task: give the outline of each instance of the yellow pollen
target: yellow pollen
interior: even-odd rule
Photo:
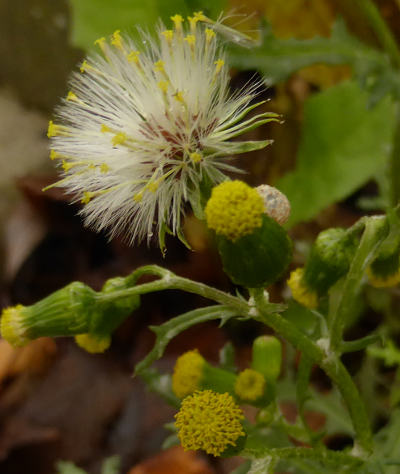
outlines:
[[[164,93],[166,93],[168,90],[169,85],[169,81],[163,80],[164,81],[159,81],[157,85],[158,85],[159,89]]]
[[[207,21],[208,19],[203,13],[203,11],[197,11],[199,12],[194,12],[194,18],[198,20],[196,21]]]
[[[112,145],[115,146],[125,143],[127,139],[127,135],[123,132],[120,132],[115,135],[114,136],[111,141]]]
[[[205,361],[197,349],[186,352],[177,359],[172,377],[172,390],[179,398],[183,398],[200,388],[200,384],[203,374],[203,369]]]
[[[105,54],[105,49],[106,39],[105,37],[101,37],[94,41],[94,45],[98,45],[104,54]]]
[[[94,193],[92,192],[84,192],[81,201],[82,204],[88,204],[94,196]]]
[[[164,61],[160,60],[154,63],[154,67],[155,71],[161,72],[165,72],[164,65],[165,67],[165,65]]]
[[[109,347],[111,343],[111,337],[108,335],[102,335],[102,336],[90,334],[82,334],[74,337],[76,344],[83,349],[90,353],[101,353],[105,351]]]
[[[91,68],[90,67],[87,61],[85,60],[84,60],[81,65],[80,68],[80,72],[83,73],[87,71],[87,70]]]
[[[49,122],[47,136],[48,137],[50,138],[58,135],[61,131],[61,127],[50,120]]]
[[[140,193],[135,194],[133,197],[134,200],[139,203],[140,202],[142,201],[143,197],[143,192],[138,192]]]
[[[188,35],[184,38],[184,42],[185,40],[192,48],[195,44],[196,39],[195,35]]]
[[[69,91],[66,98],[67,101],[77,101],[78,99],[75,93],[71,91]]]
[[[103,133],[110,132],[112,131],[107,125],[103,124],[102,123],[100,130]]]
[[[158,190],[159,186],[159,181],[157,180],[158,181],[153,181],[148,183],[145,187],[148,191],[155,193]]]
[[[223,394],[214,392],[212,390],[196,391],[193,395],[187,396],[182,402],[180,410],[175,416],[176,420],[175,424],[178,430],[178,436],[181,444],[184,450],[197,450],[201,449],[214,456],[219,456],[230,446],[236,446],[237,441],[240,437],[245,435],[241,422],[244,418],[243,412],[228,393]]]
[[[215,73],[218,74],[220,72],[225,63],[225,61],[221,59],[219,59],[214,62],[215,66],[216,64]]]
[[[176,100],[184,105],[186,105],[186,103],[183,96],[182,92],[178,91],[177,92],[173,94],[173,96],[175,99]]]
[[[182,24],[184,20],[182,16],[178,14],[175,15],[170,17],[174,24],[176,31],[179,32],[182,30]]]
[[[194,34],[196,30],[196,25],[198,21],[200,21],[201,20],[197,17],[196,16],[192,17],[188,16],[188,19],[192,33]]]
[[[139,63],[139,59],[140,51],[138,51],[134,50],[136,51],[131,51],[127,56],[128,61],[137,64]]]
[[[110,169],[108,165],[104,163],[102,165],[101,163],[100,170],[103,173],[107,173]]]
[[[287,282],[288,285],[291,290],[293,298],[298,302],[309,309],[313,309],[317,308],[318,304],[318,297],[317,293],[313,290],[307,287],[305,282],[303,280],[304,268],[297,268],[296,270],[292,271],[289,278]]]
[[[174,33],[173,30],[164,30],[166,31],[162,31],[161,33],[167,41],[170,44],[172,41]]]
[[[60,158],[61,155],[59,153],[52,149],[51,151],[50,149],[50,159],[53,160],[59,158]]]
[[[116,30],[113,34],[111,38],[111,44],[117,48],[121,50],[123,50],[123,48],[122,39],[120,34],[120,30]]]
[[[215,37],[215,33],[212,29],[206,28],[205,31],[206,39],[207,43],[210,43],[211,39]]]
[[[246,369],[239,373],[234,387],[235,394],[243,400],[250,401],[254,401],[261,397],[264,393],[265,386],[266,382],[264,377],[261,373],[256,371],[252,369]]]
[[[72,163],[66,162],[64,159],[62,162],[62,167],[64,171],[68,171],[75,165]]]
[[[256,189],[252,188],[242,181],[237,180],[233,181],[226,181],[213,188],[211,197],[207,203],[205,210],[206,219],[208,227],[214,230],[217,234],[225,237],[233,242],[242,237],[248,234],[252,234],[255,229],[261,227],[264,210],[263,200]]]
[[[192,152],[190,155],[191,160],[195,163],[197,163],[201,161],[203,157],[201,153],[196,152]]]

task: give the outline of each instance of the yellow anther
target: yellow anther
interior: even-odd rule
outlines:
[[[196,25],[197,23],[200,19],[197,17],[196,16],[192,17],[188,16],[188,20],[190,25],[190,28],[193,34],[195,33],[196,29]]]
[[[159,181],[158,180],[156,181],[150,182],[144,187],[149,191],[154,193],[158,190],[159,186]]]
[[[139,63],[139,59],[140,51],[131,51],[127,56],[128,61],[137,64]]]
[[[138,192],[140,193],[136,193],[133,197],[134,201],[138,202],[138,203],[142,201],[143,197],[143,192]]]
[[[67,101],[77,101],[78,99],[78,98],[74,92],[70,91],[69,91],[66,98]]]
[[[201,161],[203,157],[201,153],[196,152],[192,152],[190,155],[191,160],[195,163],[197,163]]]
[[[166,31],[162,31],[161,33],[167,41],[170,45],[171,44],[173,37],[174,33],[173,30],[164,30]]]
[[[184,39],[192,48],[195,45],[196,39],[195,35],[187,35]]]
[[[182,30],[182,23],[184,20],[182,16],[178,14],[175,15],[170,17],[174,24],[175,28],[177,32],[181,32]]]
[[[117,48],[121,50],[123,50],[122,38],[120,34],[120,30],[116,30],[111,37],[111,44]]]
[[[50,138],[56,136],[60,133],[61,129],[61,127],[50,120],[49,122],[47,136]]]
[[[102,37],[94,41],[94,45],[98,45],[104,54],[105,54],[105,50],[106,38],[104,37]]]
[[[83,73],[87,71],[90,67],[87,61],[85,60],[84,60],[81,65],[80,68],[80,72]]]
[[[214,62],[215,66],[216,64],[215,73],[218,74],[220,72],[225,63],[225,61],[221,59],[219,59]]]
[[[68,161],[63,160],[62,162],[62,166],[63,170],[67,172],[68,171],[75,165],[72,163],[66,162]]]
[[[108,172],[110,169],[108,165],[104,163],[102,165],[101,163],[100,170],[103,174],[104,173]]]
[[[53,160],[59,158],[60,158],[61,155],[59,153],[52,149],[51,151],[50,149],[50,159]]]
[[[215,37],[215,32],[211,29],[207,28],[205,29],[206,41],[208,43],[210,43],[211,39]]]
[[[166,93],[168,89],[169,85],[169,82],[165,80],[163,81],[159,81],[157,85],[158,85],[159,89],[164,93]]]
[[[110,346],[111,342],[111,337],[108,335],[102,335],[102,336],[90,334],[83,334],[75,336],[75,341],[78,346],[90,353],[101,353],[105,351]]]
[[[173,96],[175,99],[176,100],[184,105],[186,105],[186,103],[184,99],[183,95],[181,91],[177,91],[177,92],[173,94]]]
[[[103,124],[102,123],[100,130],[103,133],[111,132],[112,131],[107,125]]]
[[[198,20],[196,21],[208,21],[208,19],[203,13],[203,11],[197,11],[199,12],[194,12],[194,18]]]
[[[82,204],[88,204],[91,200],[93,198],[94,194],[93,192],[84,192],[81,201]]]
[[[126,139],[127,141],[127,136],[124,132],[120,132],[115,135],[114,136],[111,141],[113,145],[114,146],[125,143]]]
[[[165,67],[165,65],[164,61],[160,60],[154,63],[154,67],[155,71],[161,72],[165,72],[164,65]]]

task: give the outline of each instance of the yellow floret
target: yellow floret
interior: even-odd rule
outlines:
[[[199,384],[203,375],[203,367],[205,363],[204,359],[197,350],[192,350],[183,354],[177,359],[172,377],[172,390],[178,397],[183,398],[192,393],[199,388]]]
[[[108,335],[103,335],[101,336],[89,334],[76,335],[74,339],[77,345],[83,349],[90,353],[101,353],[105,351],[110,346],[111,342],[111,337]]]
[[[241,422],[244,418],[243,412],[228,393],[223,394],[214,392],[210,390],[196,392],[192,395],[185,398],[182,403],[180,410],[175,416],[176,420],[175,424],[178,429],[178,436],[184,450],[197,450],[201,449],[214,456],[219,456],[225,451],[228,446],[236,446],[237,439],[245,435]]]
[[[238,179],[234,181],[226,181],[215,187],[205,209],[205,213],[208,227],[215,230],[216,234],[224,236],[233,242],[245,235],[250,234],[257,228],[261,227],[264,210],[263,200],[256,190]]]
[[[293,298],[298,302],[309,309],[313,309],[317,308],[318,304],[318,297],[317,293],[313,290],[307,287],[303,280],[304,268],[299,268],[291,272],[290,276],[287,282],[288,285],[291,290]]]
[[[400,267],[395,273],[388,275],[379,275],[373,271],[371,265],[367,269],[367,275],[370,283],[373,287],[378,288],[386,288],[396,286],[400,281]]]
[[[254,401],[261,397],[264,393],[265,386],[266,382],[264,376],[259,372],[255,370],[251,369],[246,369],[239,373],[234,388],[235,394],[243,400]]]
[[[2,313],[1,320],[1,336],[6,340],[12,345],[16,347],[20,347],[25,345],[31,340],[27,337],[25,328],[23,322],[24,317],[23,313],[24,305],[17,305],[17,306],[5,308]]]

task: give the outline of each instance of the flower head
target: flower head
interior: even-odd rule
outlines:
[[[116,30],[108,42],[104,37],[96,41],[102,53],[85,60],[71,81],[71,91],[57,111],[56,123],[50,122],[48,135],[51,139],[51,158],[58,160],[64,177],[56,185],[65,188],[84,204],[82,212],[87,224],[99,230],[108,229],[111,236],[123,232],[131,241],[150,240],[155,230],[161,235],[167,229],[179,236],[185,202],[198,202],[200,182],[206,177],[215,184],[225,179],[224,171],[234,168],[222,158],[244,151],[264,147],[270,141],[250,142],[228,142],[233,138],[264,123],[278,119],[274,113],[262,113],[241,122],[242,118],[258,104],[249,105],[256,95],[256,85],[229,97],[228,85],[229,79],[223,50],[220,46],[211,21],[199,12],[185,21],[179,14],[172,17],[174,29],[158,28],[157,37],[146,35],[138,43]]]
[[[172,377],[172,387],[173,391],[178,397],[183,398],[192,393],[199,388],[199,384],[203,375],[203,369],[206,362],[199,352],[196,350],[192,350],[183,354],[177,359]]]
[[[262,217],[264,213],[264,206],[263,199],[256,190],[245,183],[239,180],[223,182],[215,187],[205,209],[206,218],[208,227],[215,230],[216,234],[224,236],[233,242],[245,235],[250,234],[257,228],[261,227],[262,223]]]
[[[176,420],[175,424],[178,429],[178,436],[182,445],[185,450],[197,450],[201,449],[215,456],[219,456],[225,451],[228,446],[236,446],[237,439],[245,435],[241,422],[244,418],[243,412],[228,393],[223,394],[214,392],[210,390],[198,391],[183,400],[180,410],[175,416]]]
[[[264,376],[259,372],[255,370],[251,369],[246,369],[239,373],[235,385],[235,393],[243,400],[254,401],[261,397],[264,393],[265,387],[266,382]]]
[[[318,296],[317,292],[313,289],[308,287],[304,279],[304,268],[297,268],[296,270],[292,271],[289,278],[287,282],[288,285],[291,290],[293,298],[298,302],[308,308],[313,309],[317,308],[318,304]]]

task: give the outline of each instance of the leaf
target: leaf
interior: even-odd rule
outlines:
[[[86,50],[92,49],[94,41],[100,37],[109,35],[118,29],[127,31],[135,35],[135,27],[152,30],[160,18],[167,26],[171,24],[170,16],[178,13],[184,16],[190,15],[197,10],[202,10],[209,18],[217,18],[226,5],[226,0],[207,0],[203,1],[195,0],[171,0],[167,2],[163,0],[148,0],[144,2],[137,0],[71,0],[72,22],[72,44]]]
[[[276,184],[277,188],[287,195],[292,207],[292,212],[288,225],[291,226],[300,221],[306,221],[331,204],[347,197],[370,179],[383,168],[390,153],[394,127],[394,105],[387,97],[372,109],[367,109],[367,93],[362,91],[355,82],[344,82],[312,97],[305,103],[303,131],[298,153],[296,169],[286,175]]]
[[[120,472],[120,457],[118,456],[111,456],[104,461],[103,464],[101,473],[104,474],[119,474]]]
[[[348,33],[343,21],[337,21],[333,26],[331,36],[327,38],[316,36],[311,39],[301,40],[292,38],[288,39],[281,39],[274,36],[270,25],[264,25],[261,45],[249,51],[235,47],[230,48],[230,64],[238,68],[248,70],[257,70],[264,75],[268,85],[283,81],[299,69],[316,64],[342,65],[347,64],[352,65],[358,75],[363,75],[372,70],[389,68],[386,57],[376,50],[369,47]]]
[[[71,462],[63,461],[59,461],[56,466],[58,474],[87,474],[85,470],[81,469],[76,466]]]
[[[189,12],[186,5],[185,0],[170,0],[166,3],[161,0],[148,0],[144,2],[136,0],[71,0],[72,22],[72,43],[77,46],[87,50],[93,48],[93,42],[100,37],[109,35],[118,29],[134,33],[134,29],[138,26],[146,30],[146,28],[153,28],[158,21],[160,17],[166,24],[170,23],[169,17],[178,12],[185,15]]]

